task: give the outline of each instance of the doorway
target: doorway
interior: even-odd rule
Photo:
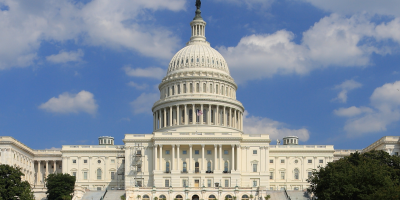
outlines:
[[[192,200],[199,200],[199,196],[197,195],[193,195],[192,198]]]

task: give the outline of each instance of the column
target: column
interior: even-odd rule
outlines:
[[[222,145],[219,145],[219,170],[222,170]]]
[[[241,172],[241,147],[239,144],[237,147],[237,171]]]
[[[262,161],[263,157],[265,158],[264,149],[264,147],[260,147],[260,156]],[[265,162],[260,162],[260,172],[264,172],[265,166]],[[288,162],[287,160],[286,162]]]
[[[176,119],[177,117],[176,124],[179,125],[180,125],[181,121],[180,123],[180,118],[179,105],[177,105],[177,107],[176,111],[177,109],[176,114]]]
[[[208,112],[207,115],[208,113],[207,120],[207,124],[210,125],[211,125],[211,104],[209,104]]]
[[[40,162],[42,161],[37,161],[38,163],[38,168],[36,176],[37,176],[37,184],[41,184],[41,177],[42,177],[41,173],[41,169]]]
[[[169,126],[172,126],[172,106],[170,106],[170,110],[169,117],[170,115],[169,122]]]
[[[47,178],[49,170],[48,164],[49,162],[50,161],[46,160],[46,169],[45,174],[46,178]]]
[[[204,112],[203,115],[199,116],[199,121],[202,126],[204,119],[203,121],[204,117]],[[203,111],[203,104],[201,104],[201,108],[200,109],[202,113]]]
[[[177,148],[177,168],[178,172],[180,169],[179,165],[180,167],[180,146],[178,143]]]
[[[163,170],[163,168],[162,163],[163,165],[162,157],[163,153],[162,149],[163,145],[159,145],[160,149],[159,164],[159,170]]]
[[[158,145],[154,144],[154,151],[153,149],[154,153],[154,170],[157,170],[157,146]]]
[[[53,173],[54,175],[56,172],[57,167],[56,162],[58,161],[53,161],[54,165],[53,163],[54,168]]]
[[[214,163],[213,161],[214,166],[213,171],[216,170],[217,170],[217,165],[218,167],[217,162],[217,146],[218,145],[214,144]]]
[[[189,144],[190,149],[189,154],[190,152],[189,165],[189,171],[188,169],[189,173],[192,173],[192,144]]]
[[[233,116],[234,124],[234,128],[238,129],[236,128],[239,128],[237,126],[237,122],[236,109],[234,109],[234,118]]]
[[[160,130],[161,126],[161,110],[162,109],[158,110],[158,125],[159,123],[158,127]]]
[[[163,127],[166,127],[167,126],[166,119],[166,108],[163,108],[164,113],[163,116]]]
[[[234,151],[235,145],[231,145],[232,149],[232,164],[231,171],[235,171],[235,162]]]
[[[201,165],[201,169],[203,172],[205,168],[204,167],[205,162],[204,155],[204,149],[205,145],[203,144],[201,145],[202,149],[202,160]]]
[[[187,108],[187,104],[185,104],[184,107],[184,124],[187,125],[188,123],[188,117]]]
[[[195,104],[192,104],[192,124],[196,124],[196,120],[197,122],[196,117]]]
[[[172,164],[171,169],[174,170],[175,170],[176,166],[175,168],[175,145],[173,145],[175,144],[171,145],[172,149],[172,159],[171,166]]]

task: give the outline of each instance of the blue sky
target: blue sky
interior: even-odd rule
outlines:
[[[400,1],[346,0],[202,0],[202,16],[207,23],[206,32],[207,41],[227,59],[231,74],[239,86],[237,97],[246,108],[245,133],[254,134],[270,134],[273,141],[286,135],[298,135],[302,144],[335,145],[335,149],[361,149],[385,135],[400,135],[400,15],[398,11]],[[121,144],[125,133],[152,133],[151,105],[159,97],[157,85],[165,74],[170,59],[190,39],[190,22],[194,16],[194,0],[112,0],[73,1],[69,0],[0,0],[0,135],[12,136],[34,149],[59,148],[66,144],[97,144],[97,136],[108,135],[115,137],[116,143]]]

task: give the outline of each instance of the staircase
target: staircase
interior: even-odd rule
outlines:
[[[287,191],[288,194],[291,199],[292,200],[310,200],[310,198],[307,192],[301,191]]]
[[[120,197],[123,195],[125,195],[125,190],[108,190],[108,191],[103,200],[118,200],[122,199]]]
[[[105,191],[90,191],[86,192],[83,196],[81,200],[100,200],[100,199],[103,195]]]

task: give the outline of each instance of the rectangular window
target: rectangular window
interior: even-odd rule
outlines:
[[[257,172],[257,164],[253,164],[253,172]]]
[[[166,150],[165,152],[166,154],[170,154],[170,150]]]
[[[188,92],[186,90],[186,84],[183,84],[183,93],[184,93]]]
[[[73,158],[72,163],[76,164],[76,160],[74,159]]]
[[[399,152],[395,152],[394,155],[397,156],[399,155]]]
[[[183,150],[182,153],[183,154],[187,154],[187,150]]]
[[[212,154],[212,151],[211,150],[207,150],[207,154],[210,155]]]
[[[310,159],[309,158],[308,163],[312,163],[312,160]]]
[[[73,176],[77,177],[76,176],[76,172],[73,172]]]
[[[257,154],[257,150],[253,150],[253,154]]]
[[[125,159],[122,159],[122,164],[126,163],[125,162]]]
[[[195,154],[199,155],[197,154],[199,154],[199,150],[195,150]]]
[[[312,175],[312,172],[308,172],[308,177],[309,179]]]
[[[224,154],[227,155],[229,154],[229,151],[228,150],[224,150]]]
[[[169,179],[166,179],[165,182],[165,187],[169,187]]]
[[[282,164],[286,162],[285,161],[284,159],[281,159],[281,162]]]
[[[141,166],[141,164],[138,164],[137,167],[137,172],[141,172],[142,171]]]
[[[270,159],[270,163],[274,163],[274,160],[272,159]]]
[[[281,172],[281,179],[285,179],[285,172]]]
[[[211,179],[208,179],[207,182],[207,186],[209,187],[213,186],[212,185]]]
[[[86,179],[87,181],[87,172],[83,172],[84,177],[83,175],[85,181]]]
[[[111,163],[114,164],[115,162],[115,160],[113,159],[111,159]]]
[[[229,179],[225,179],[225,187],[229,187]]]
[[[257,187],[257,181],[255,180],[253,180],[253,187]]]
[[[136,183],[138,187],[142,187],[142,181],[139,181],[139,179]]]
[[[319,160],[319,163],[323,163],[323,160]]]
[[[86,158],[84,161],[85,165],[87,162]]]
[[[188,186],[187,185],[187,180],[183,180],[182,185],[184,187]]]
[[[272,181],[273,177],[273,172],[270,172],[270,178]]]
[[[115,178],[115,172],[111,172],[111,180],[114,180]]]

